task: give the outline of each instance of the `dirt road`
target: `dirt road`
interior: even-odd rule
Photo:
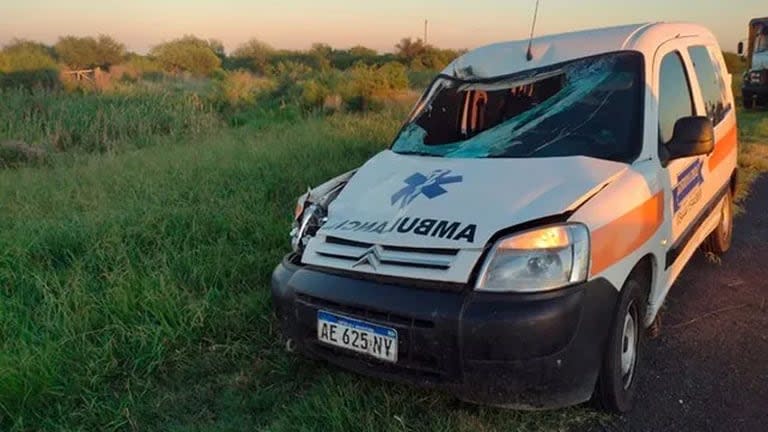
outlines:
[[[722,259],[720,264],[712,264],[700,253],[694,258],[670,292],[663,314],[663,326],[660,338],[647,341],[638,401],[633,412],[627,416],[600,426],[595,430],[620,431],[768,431],[768,175],[758,180],[746,205],[746,212],[736,220],[733,247]]]

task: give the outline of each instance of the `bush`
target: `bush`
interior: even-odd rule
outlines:
[[[50,48],[42,44],[35,42],[19,39],[15,39],[5,46],[0,53],[0,72],[11,72],[56,69],[56,63],[54,59]]]
[[[24,40],[14,40],[0,51],[0,88],[15,88],[19,87],[28,88],[36,87],[53,88],[57,87],[59,83],[59,75],[58,68],[51,54],[51,49],[42,44]]]
[[[449,49],[440,49],[424,43],[421,39],[412,40],[411,38],[403,38],[396,46],[396,54],[400,61],[407,65],[412,69],[417,70],[442,70],[463,52]]]
[[[162,76],[163,72],[163,67],[158,61],[147,56],[132,54],[128,59],[126,63],[122,65],[125,71],[123,75],[127,75],[134,79],[151,79]]]
[[[267,74],[270,60],[275,53],[274,48],[267,44],[256,39],[252,39],[247,42],[239,46],[232,54],[232,66],[239,68],[246,68],[256,73],[263,74]]]
[[[439,73],[438,71],[428,70],[422,70],[418,71],[410,70],[408,72],[409,87],[414,90],[421,91],[425,90],[432,82]]]
[[[153,48],[150,53],[162,66],[167,71],[173,73],[188,72],[194,75],[201,76],[210,76],[221,67],[221,60],[212,47],[209,42],[192,36],[186,36],[180,39],[158,45]]]
[[[264,78],[255,76],[248,71],[240,70],[230,72],[222,72],[223,75],[216,80],[216,89],[214,99],[220,106],[223,104],[229,107],[241,107],[245,105],[253,105],[261,94],[268,92],[274,89],[275,85],[274,81]]]
[[[276,80],[277,86],[271,97],[281,106],[288,104],[299,104],[302,97],[304,83],[313,76],[314,73],[311,68],[302,63],[290,61],[285,61],[279,63],[270,70],[270,75]]]
[[[306,82],[302,85],[301,103],[304,108],[312,109],[321,107],[324,105],[326,98],[331,97],[331,91],[329,88],[318,81],[313,79]]]
[[[55,69],[38,69],[34,70],[9,72],[0,72],[0,89],[16,89],[20,88],[27,89],[39,88],[44,89],[55,89],[60,87],[61,82],[59,76],[59,71]]]
[[[377,99],[390,97],[399,92],[407,90],[408,86],[407,69],[401,63],[391,62],[379,67],[371,66],[359,63],[349,71],[350,79],[345,94],[348,106],[352,109],[365,111],[378,108]]]
[[[67,36],[60,38],[54,48],[60,61],[74,70],[96,68],[94,67],[108,68],[112,65],[121,63],[124,59],[126,52],[125,45],[106,35],[99,35],[98,38]]]

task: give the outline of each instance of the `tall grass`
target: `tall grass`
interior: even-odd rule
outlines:
[[[128,148],[143,147],[155,141],[158,136],[178,137],[187,134],[197,134],[211,130],[218,125],[219,120],[214,112],[200,97],[193,93],[145,90],[138,87],[129,95],[118,93],[77,93],[73,94],[57,91],[13,89],[0,89],[0,140],[16,140],[55,151],[105,152]]]
[[[78,159],[54,158],[42,166],[0,171],[0,430],[285,430],[562,430],[598,415],[579,408],[550,413],[520,413],[464,405],[441,393],[421,391],[357,377],[284,353],[273,324],[267,284],[271,270],[288,248],[287,234],[294,198],[309,186],[357,166],[387,144],[407,112],[397,103],[376,114],[317,117],[285,109],[256,117],[245,111],[236,128],[225,129],[223,119],[190,91],[148,89],[129,94],[66,94],[9,90],[0,92],[0,139],[22,140],[30,145],[83,154]],[[768,129],[760,113],[741,114],[743,141],[768,139]],[[755,144],[741,161],[756,163],[764,147]],[[184,145],[153,145],[170,140]],[[234,90],[252,93],[247,84]]]
[[[579,409],[543,414],[527,414],[461,405],[445,395],[359,378],[283,353],[273,323],[267,285],[271,270],[288,248],[287,236],[293,199],[310,185],[352,168],[385,146],[405,114],[401,111],[364,116],[339,115],[304,120],[290,127],[278,126],[228,130],[178,146],[158,146],[112,156],[96,154],[82,158],[76,164],[57,162],[47,167],[0,171],[0,376],[0,429],[5,430],[337,430],[476,430],[480,428],[562,428],[595,415]]]

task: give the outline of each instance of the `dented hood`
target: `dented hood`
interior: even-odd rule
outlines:
[[[396,154],[388,149],[371,159],[356,172],[340,195],[329,207],[328,221],[319,232],[320,236],[331,236],[360,242],[392,246],[459,249],[482,248],[497,231],[535,219],[561,214],[583,202],[628,168],[626,164],[580,156],[553,158],[515,159],[457,159]]]

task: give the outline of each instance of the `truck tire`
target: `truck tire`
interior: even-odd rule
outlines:
[[[754,100],[753,95],[752,95],[748,93],[744,93],[743,96],[743,107],[746,109],[753,109],[754,107]]]
[[[730,189],[724,197],[720,209],[720,221],[717,227],[705,240],[701,246],[704,252],[720,255],[728,251],[731,245],[732,240],[733,222],[733,211],[732,194]]]
[[[623,286],[612,322],[612,327],[608,340],[598,381],[593,400],[599,408],[609,412],[621,414],[630,411],[633,407],[636,390],[637,370],[644,340],[643,322],[646,308],[646,293],[640,280],[633,274]]]

